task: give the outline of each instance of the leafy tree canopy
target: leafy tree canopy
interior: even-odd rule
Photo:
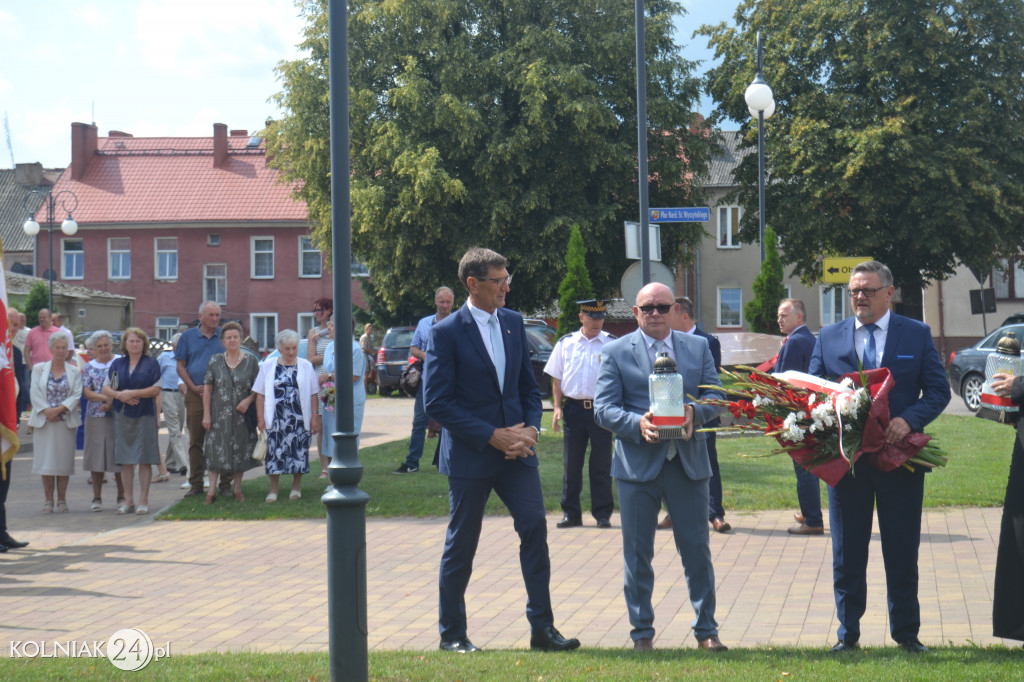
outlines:
[[[722,63],[708,72],[707,88],[718,104],[715,116],[744,120],[748,141],[756,140],[756,122],[751,122],[742,94],[756,72],[756,32],[765,37],[764,76],[776,95],[777,112],[766,124],[766,150],[770,179],[767,191],[767,216],[781,237],[784,257],[806,281],[820,280],[822,255],[868,255],[887,264],[901,286],[908,313],[915,314],[924,281],[949,277],[960,262],[987,270],[1000,254],[1016,254],[1024,240],[1024,137],[1022,110],[1024,91],[1024,12],[1019,1],[987,0],[908,2],[904,0],[743,0],[735,15],[735,26],[704,26],[697,32],[708,37]],[[757,240],[756,153],[746,156],[737,173],[746,209],[742,239]]]
[[[593,298],[593,290],[586,263],[586,251],[581,234],[577,226],[573,225],[565,257],[566,267],[566,273],[559,287],[559,304],[560,312],[557,333],[558,337],[569,334],[579,329],[579,306],[577,301],[584,300],[589,300]]]
[[[371,269],[374,293],[392,312],[425,299],[441,283],[462,290],[456,279],[457,261],[470,245],[487,246],[508,256],[515,279],[509,305],[528,311],[552,302],[565,271],[564,253],[570,225],[578,225],[593,259],[589,272],[596,290],[614,290],[625,265],[622,222],[637,217],[634,5],[612,0],[354,0],[349,5],[351,153],[353,254]],[[678,1],[652,0],[647,3],[648,97],[651,205],[684,205],[701,199],[691,180],[706,173],[712,139],[692,110],[700,85],[672,39],[672,20],[683,11]],[[282,91],[276,98],[288,115],[267,125],[268,144],[274,162],[308,205],[318,245],[328,251],[330,218],[326,0],[305,0],[307,59],[280,64]],[[679,224],[663,230],[663,252],[676,255],[684,242],[695,243],[704,233],[698,224]]]

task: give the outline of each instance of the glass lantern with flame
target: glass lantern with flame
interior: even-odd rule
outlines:
[[[677,371],[677,366],[667,352],[660,352],[655,361],[653,371],[649,378],[650,409],[653,414],[652,424],[658,428],[658,440],[683,439],[687,420],[685,414],[685,396],[683,378]]]
[[[986,380],[982,388],[979,407],[976,416],[1006,424],[1016,424],[1019,414],[1019,407],[1007,397],[996,395],[992,389],[991,384],[994,374],[1003,373],[1018,376],[1024,374],[1024,360],[1021,356],[1021,343],[1013,332],[1007,332],[998,342],[997,351],[989,354],[986,362],[985,373]]]

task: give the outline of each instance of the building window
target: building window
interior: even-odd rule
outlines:
[[[220,237],[218,233],[209,233],[207,236],[207,247],[218,247],[220,244]]]
[[[213,263],[209,264],[204,264],[204,296],[205,300],[213,301],[219,305],[225,305],[227,302],[227,265],[222,263]]]
[[[723,206],[718,208],[718,244],[719,248],[739,248],[741,244],[739,236],[741,207],[735,206]]]
[[[370,275],[368,267],[353,257],[351,263],[351,277],[369,277]]]
[[[255,313],[250,315],[250,326],[251,334],[258,344],[260,353],[274,348],[277,331],[277,313]]]
[[[299,277],[318,278],[322,276],[322,257],[321,253],[313,244],[311,237],[305,236],[299,236]]]
[[[61,239],[62,259],[62,268],[61,279],[83,279],[84,275],[84,242],[80,239]]]
[[[111,280],[121,280],[130,279],[131,275],[130,257],[131,252],[130,238],[108,238],[108,278]]]
[[[176,332],[179,325],[179,317],[156,317],[155,328],[157,338],[169,341]]]
[[[315,319],[312,313],[299,313],[297,317],[297,326],[298,332],[301,338],[306,338],[310,329],[315,325]]]
[[[844,284],[843,286],[833,286],[829,287],[823,286],[821,290],[821,326],[837,323],[847,317],[847,288]]]
[[[997,268],[992,274],[992,280],[996,298],[1004,300],[1024,299],[1024,258],[1017,257],[1009,259],[1003,258],[998,260]]]
[[[251,277],[255,279],[272,279],[274,276],[274,237],[251,237]]]
[[[155,258],[155,278],[158,280],[176,280],[178,276],[178,246],[176,237],[154,238]]]
[[[718,288],[718,327],[742,327],[742,288]]]

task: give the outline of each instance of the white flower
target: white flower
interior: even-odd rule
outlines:
[[[769,397],[765,396],[758,395],[753,398],[752,404],[756,407],[758,407],[775,404]]]
[[[790,442],[801,442],[804,438],[804,432],[797,423],[797,419],[803,419],[804,412],[801,412],[788,414],[783,423],[785,433],[783,437]]]
[[[847,377],[840,382],[840,385],[848,388],[852,388],[853,386],[853,381],[851,378]]]

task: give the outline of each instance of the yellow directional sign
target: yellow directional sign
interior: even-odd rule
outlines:
[[[827,257],[823,259],[823,282],[833,284],[848,284],[853,268],[860,263],[873,259],[869,257]]]

